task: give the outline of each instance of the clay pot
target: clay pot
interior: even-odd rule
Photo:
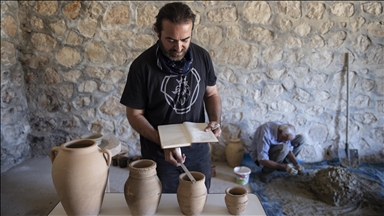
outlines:
[[[128,163],[128,158],[123,156],[124,157],[120,157],[118,163],[120,168],[126,168]]]
[[[50,156],[52,163],[52,177],[53,183],[62,205],[67,215],[98,215],[103,201],[105,189],[107,184],[108,172],[111,161],[111,153],[109,150],[99,149],[98,144],[95,140],[85,139],[77,139],[52,148],[50,152]]]
[[[198,215],[202,212],[206,202],[207,198],[207,189],[205,185],[205,176],[203,173],[191,171],[192,176],[195,178],[196,182],[195,184],[192,183],[186,173],[180,174],[179,179],[179,185],[177,189],[177,200],[182,213],[186,215]]]
[[[162,185],[157,175],[156,168],[157,164],[152,160],[145,159],[141,159],[130,163],[128,168],[130,172],[127,180],[124,187],[124,194],[126,202],[133,216],[134,215],[154,215],[156,212],[161,198],[162,192]]]
[[[232,215],[238,215],[245,211],[246,208],[248,203],[248,192],[245,188],[237,186],[233,186],[235,187],[230,187],[225,190],[225,203],[229,213]]]
[[[244,155],[244,148],[239,138],[231,138],[226,147],[226,157],[228,165],[233,168],[241,165]]]

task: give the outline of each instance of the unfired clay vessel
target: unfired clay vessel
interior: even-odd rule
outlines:
[[[244,148],[239,138],[231,138],[226,147],[226,157],[228,165],[233,168],[237,166],[240,166],[244,156]]]
[[[179,177],[179,185],[177,189],[177,200],[182,213],[186,215],[199,215],[203,211],[207,198],[207,189],[205,185],[205,175],[199,172],[191,171],[192,176],[195,178],[196,182],[194,185],[189,178],[186,173],[182,173]]]
[[[98,215],[102,204],[108,177],[108,172],[111,161],[111,153],[109,150],[99,149],[96,141],[87,139],[78,139],[63,144],[59,146],[52,148],[50,152],[50,156],[52,163],[52,179],[57,193],[60,199],[62,205],[67,215]]]
[[[244,212],[247,206],[248,202],[248,192],[245,188],[238,186],[233,186],[235,187],[230,187],[226,189],[225,194],[226,192],[225,199],[225,203],[229,213],[233,215],[238,215]]]
[[[159,203],[161,199],[162,191],[162,185],[157,175],[156,168],[157,164],[154,161],[146,159],[143,159],[134,161],[129,164],[129,169],[130,173],[124,187],[124,194],[126,202],[133,216],[134,215],[152,215],[156,213]]]

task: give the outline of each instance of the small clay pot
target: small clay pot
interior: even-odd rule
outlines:
[[[239,186],[235,186],[233,187],[228,187],[225,191],[225,203],[229,213],[232,215],[238,215],[245,211],[246,208],[248,203],[248,191],[244,188]]]
[[[118,159],[116,157],[112,157],[112,165],[114,166],[118,166]]]
[[[130,210],[132,215],[143,215],[147,216],[154,215],[156,212],[161,199],[162,193],[162,185],[157,175],[156,169],[157,163],[151,160],[144,159],[142,160],[138,160],[130,163],[128,168],[130,172],[127,180],[124,186],[124,196],[127,204]]]
[[[179,175],[179,185],[177,189],[177,199],[181,212],[185,215],[200,215],[203,210],[206,203],[207,197],[207,189],[205,185],[205,175],[202,173],[194,171],[190,171],[191,175],[195,178],[196,182],[193,184],[185,172]]]
[[[126,168],[128,163],[128,158],[126,157],[120,157],[119,160],[119,167],[122,168]]]

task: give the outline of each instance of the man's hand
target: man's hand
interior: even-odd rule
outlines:
[[[292,175],[296,175],[298,172],[299,171],[295,169],[292,164],[287,164],[286,170],[288,173],[288,174]]]
[[[298,172],[300,174],[304,173],[304,167],[299,164],[295,165],[295,168]]]
[[[184,163],[184,162],[186,158],[185,154],[180,155],[179,151],[177,151],[177,148],[170,148],[168,149],[164,149],[164,152],[165,160],[176,166],[179,166],[179,162]]]
[[[210,122],[207,127],[206,127],[204,131],[206,132],[211,130],[217,138],[219,138],[221,134],[222,131],[221,130],[220,124],[216,122]]]

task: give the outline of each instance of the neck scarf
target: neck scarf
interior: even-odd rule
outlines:
[[[185,76],[186,75],[191,71],[193,59],[192,55],[192,51],[191,46],[188,50],[186,54],[182,60],[178,61],[174,61],[168,58],[161,50],[158,41],[156,51],[157,60],[157,64],[160,69],[171,74],[176,75],[181,75]]]

